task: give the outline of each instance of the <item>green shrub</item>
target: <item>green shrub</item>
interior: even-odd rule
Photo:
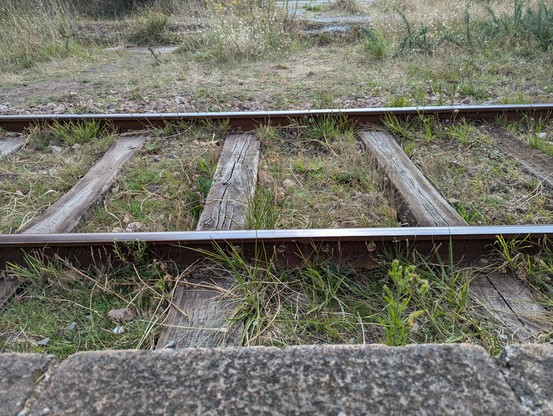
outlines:
[[[522,0],[515,0],[512,14],[504,13],[498,17],[489,6],[486,7],[490,20],[479,23],[483,32],[494,39],[504,42],[523,41],[531,42],[535,44],[544,51],[549,51],[553,43],[553,7],[549,7],[543,0],[534,8],[529,6],[524,9]]]
[[[514,0],[512,13],[504,13],[497,15],[489,5],[483,5],[487,14],[474,19],[471,14],[471,9],[467,6],[464,17],[460,18],[447,28],[430,24],[421,23],[417,27],[402,11],[396,10],[404,25],[404,30],[400,37],[398,45],[398,53],[416,52],[432,54],[439,48],[453,45],[454,46],[472,52],[492,46],[502,47],[506,45],[520,47],[527,54],[532,54],[534,50],[550,51],[553,44],[553,7],[547,5],[545,1],[541,0],[537,5],[524,7],[524,3],[520,0]]]
[[[388,44],[387,40],[382,33],[380,33],[374,30],[363,30],[363,38],[362,42],[363,48],[371,56],[376,59],[382,59],[387,56],[388,50]]]

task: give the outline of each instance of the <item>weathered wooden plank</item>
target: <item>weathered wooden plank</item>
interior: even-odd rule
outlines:
[[[402,221],[407,221],[410,225],[427,226],[463,226],[468,225],[465,221],[425,177],[423,173],[418,169],[403,150],[395,141],[391,135],[380,131],[370,130],[360,132],[360,136],[363,142],[375,157],[378,164],[388,176],[397,192],[396,203],[398,212]]]
[[[235,346],[240,345],[243,325],[227,320],[233,311],[233,304],[225,298],[225,291],[230,288],[229,280],[192,278],[183,283],[176,289],[172,302],[179,310],[173,306],[169,315],[157,344],[159,348],[169,347],[174,348],[183,348],[187,346],[200,347]]]
[[[229,326],[229,317],[232,311],[232,304],[221,296],[221,290],[229,287],[229,282],[222,279],[210,279],[218,286],[211,288],[203,286],[199,287],[181,285],[175,290],[174,301],[157,344],[158,349],[170,345],[174,348],[235,346],[240,344],[243,327],[241,323],[236,322]],[[206,205],[200,217],[197,230],[219,230],[242,229],[247,226],[247,206],[255,191],[259,158],[259,141],[253,134],[231,135],[227,137],[214,176],[212,186],[206,200]],[[207,279],[199,279],[194,281],[196,284]]]
[[[553,190],[553,157],[549,156],[538,149],[533,148],[523,143],[513,135],[497,126],[487,126],[483,130],[493,137],[499,148],[519,162],[524,170],[534,176],[544,185]]]
[[[110,188],[118,176],[123,165],[142,147],[146,140],[146,136],[123,136],[118,139],[104,155],[72,189],[60,198],[57,202],[47,209],[45,213],[27,226],[23,233],[31,234],[42,233],[62,233],[71,232],[94,204],[103,197]],[[4,304],[13,294],[20,283],[13,281],[0,280],[0,305]]]
[[[512,335],[517,341],[528,342],[534,341],[536,337],[548,330],[545,318],[548,314],[543,307],[539,305],[527,287],[522,284],[512,273],[493,273],[476,278],[472,281],[470,287],[470,295],[476,300],[482,303],[486,310],[505,327],[506,332]]]
[[[8,155],[18,150],[25,144],[25,140],[22,136],[18,135],[10,136],[4,138],[0,138],[0,156]]]
[[[199,220],[197,229],[201,231],[210,230],[223,230],[242,229],[246,227],[246,211],[248,202],[254,194],[259,160],[259,140],[253,135],[231,135],[226,138],[224,146],[213,180],[213,184],[207,197],[205,207],[202,212]]]
[[[101,199],[114,183],[124,164],[142,147],[146,140],[146,136],[123,136],[118,139],[103,156],[72,189],[65,194],[55,203],[47,209],[45,213],[25,227],[23,233],[30,234],[44,233],[45,234],[70,232],[77,225],[92,206]]]

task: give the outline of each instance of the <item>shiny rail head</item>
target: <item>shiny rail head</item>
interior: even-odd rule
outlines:
[[[239,130],[252,130],[262,124],[271,124],[277,126],[288,125],[294,121],[303,119],[333,116],[342,116],[352,121],[377,125],[382,123],[382,118],[386,115],[392,115],[401,118],[424,115],[429,115],[443,119],[454,119],[459,118],[492,120],[500,116],[515,118],[525,115],[531,115],[549,118],[553,116],[553,103],[545,104],[491,105],[443,106],[399,107],[364,108],[356,109],[320,109],[276,111],[232,112],[165,113],[98,114],[60,114],[50,115],[46,114],[28,115],[0,115],[0,127],[8,131],[20,132],[35,124],[49,124],[55,121],[60,123],[74,121],[98,121],[114,127],[121,131],[144,129],[150,127],[160,127],[168,124],[188,121],[192,122],[201,120],[224,121],[229,121],[232,128]]]
[[[96,233],[80,234],[76,233],[60,234],[6,234],[0,235],[0,247],[34,247],[60,245],[103,245],[110,244],[116,241],[125,242],[142,241],[152,243],[201,243],[222,242],[243,243],[268,242],[347,242],[411,240],[416,241],[473,240],[493,240],[500,236],[511,238],[522,238],[529,237],[535,239],[547,237],[553,239],[553,225],[519,225],[515,226],[477,226],[455,227],[401,227],[379,228],[325,229],[256,230],[208,231],[162,232],[114,233]]]
[[[249,261],[256,258],[262,261],[270,261],[285,267],[296,267],[315,255],[320,260],[326,259],[355,267],[373,267],[381,264],[382,256],[413,250],[433,262],[450,258],[457,262],[471,262],[493,249],[499,235],[508,240],[518,239],[536,243],[546,238],[553,238],[553,225],[539,226],[463,227],[448,227],[335,229],[284,230],[204,231],[149,233],[86,234],[53,234],[0,235],[0,270],[15,264],[24,266],[28,255],[51,259],[60,258],[83,267],[111,264],[116,264],[122,252],[132,252],[135,243],[146,243],[149,258],[161,261],[168,261],[177,266],[189,266],[208,259],[210,253],[221,249],[230,253],[238,253]],[[538,247],[535,243],[528,247]]]

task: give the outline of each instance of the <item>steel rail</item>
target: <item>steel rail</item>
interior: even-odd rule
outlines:
[[[421,115],[436,117],[440,120],[450,120],[463,118],[474,120],[494,120],[498,117],[504,117],[508,119],[515,119],[525,116],[548,118],[553,117],[553,103],[546,104],[444,106],[371,108],[355,109],[324,109],[291,111],[221,112],[175,113],[98,114],[12,115],[0,115],[0,127],[6,131],[21,132],[31,126],[38,124],[49,124],[55,122],[64,123],[74,121],[96,121],[121,131],[137,130],[152,127],[161,127],[182,122],[194,122],[205,120],[215,122],[229,121],[231,129],[247,131],[254,129],[261,125],[268,124],[276,126],[285,126],[295,122],[313,118],[336,116],[344,117],[349,121],[365,124],[381,125],[385,116],[392,115],[399,119],[403,119]]]
[[[0,269],[5,268],[9,264],[24,264],[26,254],[39,253],[49,258],[60,257],[85,266],[106,261],[118,261],[121,252],[132,251],[136,242],[145,243],[151,259],[171,261],[178,265],[189,265],[205,257],[217,247],[227,250],[237,250],[247,258],[271,259],[281,264],[296,265],[306,258],[316,256],[347,262],[356,266],[369,266],[377,264],[381,255],[415,248],[421,255],[435,257],[447,261],[452,254],[454,261],[472,261],[492,249],[500,235],[507,240],[523,239],[528,242],[538,242],[545,238],[553,239],[553,225],[536,226],[478,226],[456,227],[410,227],[388,228],[271,230],[166,232],[158,233],[124,233],[0,235]]]

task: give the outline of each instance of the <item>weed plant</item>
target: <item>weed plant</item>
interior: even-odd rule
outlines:
[[[231,2],[222,2],[216,1],[211,3],[210,12],[213,23],[209,29],[199,36],[185,37],[181,52],[203,61],[221,63],[245,60],[254,60],[269,56],[274,57],[279,56],[294,47],[297,43],[297,26],[292,16],[288,14],[287,9],[278,6],[274,0],[265,0],[254,2],[239,0]]]
[[[551,132],[551,123],[539,118],[529,117],[525,117],[517,121],[508,121],[502,118],[497,121],[503,128],[512,133],[530,146],[537,149],[550,156],[553,156],[553,135]]]
[[[129,37],[130,42],[140,46],[149,45],[161,45],[174,44],[179,41],[179,36],[170,30],[169,21],[169,17],[163,13],[152,10],[147,10],[135,19],[134,27]]]
[[[509,340],[504,337],[504,330],[491,320],[469,296],[469,288],[473,270],[460,268],[453,264],[432,263],[415,253],[390,253],[381,259],[379,267],[366,270],[354,270],[343,264],[331,263],[319,256],[315,247],[312,256],[296,268],[289,269],[277,267],[269,256],[248,263],[239,252],[233,249],[225,250],[219,247],[208,254],[213,272],[225,276],[231,275],[237,278],[233,289],[235,309],[234,319],[245,322],[244,344],[281,346],[320,343],[384,343],[388,345],[403,345],[409,343],[439,343],[468,342],[481,345],[494,354]]]
[[[58,139],[63,145],[70,146],[77,144],[82,145],[92,141],[101,142],[107,138],[108,143],[112,141],[113,137],[109,133],[99,122],[93,121],[88,122],[79,122],[59,123],[55,122],[50,129],[50,131],[54,138]],[[106,149],[105,143],[101,148]]]
[[[520,0],[515,0],[513,6],[512,14],[506,13],[497,15],[490,6],[485,6],[490,16],[490,21],[479,22],[480,28],[485,34],[494,39],[499,40],[507,44],[514,42],[518,43],[520,42],[527,43],[531,46],[536,46],[544,52],[549,51],[553,45],[553,7],[549,4],[543,1],[539,2],[536,7],[526,6],[524,2]]]
[[[61,145],[66,147],[70,147],[76,145],[82,145],[90,143],[92,146],[96,147],[97,151],[103,152],[107,150],[113,141],[115,136],[99,123],[95,121],[85,122],[80,121],[63,123],[55,122],[50,126],[35,125],[29,128],[27,132],[27,146],[35,150],[42,151],[47,150],[50,146]]]
[[[129,247],[125,251],[129,256],[121,254],[118,260],[123,263],[115,270],[103,263],[102,268],[82,271],[62,261],[51,261],[40,256],[27,258],[25,266],[10,266],[6,276],[24,281],[24,288],[15,301],[3,306],[0,316],[0,352],[30,352],[55,354],[60,359],[79,351],[114,349],[153,349],[163,321],[168,310],[173,288],[180,278],[178,272],[170,273],[165,264],[147,261],[144,249]],[[136,317],[128,322],[109,322],[108,311],[128,307]],[[114,333],[115,326],[123,326],[123,333]],[[49,341],[46,346],[38,343],[47,337]]]
[[[247,219],[248,228],[257,230],[262,229],[275,229],[279,227],[280,217],[277,202],[272,190],[268,188],[261,188],[256,191],[254,196],[248,204]]]
[[[496,11],[498,5],[466,3],[464,10],[459,10],[454,13],[436,10],[436,16],[429,12],[423,16],[412,16],[411,7],[401,2],[389,2],[380,6],[384,10],[395,13],[400,20],[392,25],[380,24],[379,29],[383,38],[376,43],[373,34],[373,29],[363,31],[364,37],[363,46],[372,55],[375,45],[394,44],[395,57],[412,53],[434,54],[451,48],[470,53],[481,53],[484,49],[510,47],[527,54],[534,51],[549,52],[553,43],[553,8],[546,2],[542,0],[529,5],[520,0],[515,0],[506,4],[502,4],[501,11]],[[398,32],[399,21],[403,30]],[[425,6],[420,5],[418,9],[425,10]],[[429,4],[427,8],[436,8]]]
[[[387,304],[385,311],[380,321],[385,330],[386,344],[394,346],[400,345],[404,345],[408,342],[410,333],[410,328],[414,326],[415,321],[418,316],[424,314],[425,310],[416,310],[411,312],[407,315],[414,293],[424,296],[428,289],[428,281],[421,279],[419,275],[415,272],[415,267],[411,265],[403,267],[398,260],[394,260],[388,273],[391,280],[391,288],[385,284],[383,288],[383,297]]]
[[[327,8],[332,11],[338,11],[343,13],[352,14],[357,14],[361,12],[361,8],[356,0],[335,0],[329,4]]]
[[[388,53],[389,46],[387,40],[383,34],[373,29],[363,30],[362,29],[361,34],[363,43],[362,44],[365,51],[369,53],[370,56],[376,59],[382,59],[386,57]]]
[[[529,242],[524,239],[516,241],[510,241],[500,238],[496,245],[499,252],[504,262],[503,267],[515,273],[518,278],[525,281],[534,288],[540,302],[548,308],[549,312],[553,311],[553,242],[547,238],[539,243],[535,243]]]
[[[23,2],[18,2],[11,0],[5,0],[0,8],[0,57],[0,67],[20,69],[30,68],[39,63],[58,58],[62,58],[74,55],[84,55],[85,51],[73,33],[73,16],[68,7],[62,0],[42,0]]]

